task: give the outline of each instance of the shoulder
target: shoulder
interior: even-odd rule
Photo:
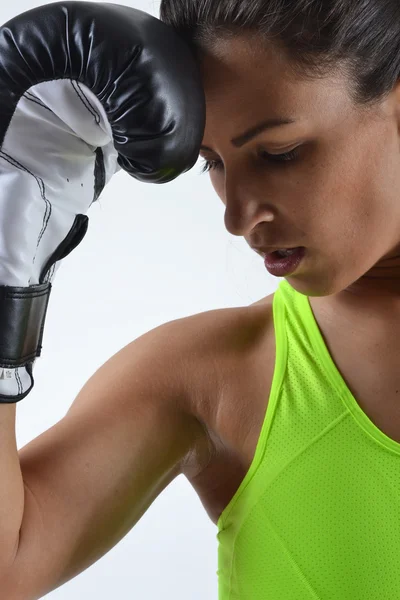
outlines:
[[[169,324],[175,340],[174,346],[175,363],[180,355],[185,367],[180,371],[184,377],[188,410],[201,426],[201,433],[196,439],[192,450],[185,460],[183,468],[185,474],[194,477],[207,467],[219,447],[218,430],[231,427],[226,421],[232,419],[231,400],[239,394],[240,389],[250,389],[254,384],[256,372],[264,370],[263,361],[266,354],[265,349],[270,342],[273,329],[272,308],[273,295],[248,306],[213,310],[180,319]]]
[[[248,306],[235,307],[216,309],[186,317],[170,322],[164,326],[165,333],[169,332],[169,342],[173,338],[174,353],[176,358],[182,357],[185,363],[188,382],[194,392],[202,389],[216,377],[218,378],[224,365],[228,366],[236,357],[241,359],[257,350],[272,322],[272,307],[274,293]]]
[[[275,292],[273,292],[273,293],[265,297],[264,297],[249,306],[263,306],[268,307],[272,309],[273,301],[274,300]]]
[[[274,293],[248,306],[233,307],[216,309],[173,320],[161,325],[142,336],[142,345],[146,346],[153,361],[147,360],[149,366],[158,363],[163,364],[163,371],[177,389],[181,390],[180,397],[185,404],[184,409],[203,422],[207,422],[210,417],[210,410],[217,410],[219,398],[230,384],[236,384],[237,365],[241,365],[239,371],[243,374],[248,363],[257,364],[257,356],[263,358],[263,350],[273,336],[273,322],[272,309]]]
[[[224,373],[224,367],[228,368],[237,359],[244,360],[258,350],[265,340],[265,335],[269,333],[273,324],[272,309],[274,293],[248,306],[224,308],[212,310],[176,320],[167,324],[173,334],[175,350],[175,355],[184,358],[187,369],[186,373],[192,392],[201,391],[205,388],[209,391],[209,384],[213,385]],[[196,406],[195,393],[191,395],[192,404]]]

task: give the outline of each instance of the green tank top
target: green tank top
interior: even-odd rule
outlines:
[[[276,341],[276,363],[269,402],[253,462],[242,483],[218,521],[218,564],[219,600],[400,600],[400,445],[377,428],[358,405],[330,355],[312,311],[308,297],[299,293],[284,279],[273,297],[273,313]]]

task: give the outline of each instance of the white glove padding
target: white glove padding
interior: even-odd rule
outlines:
[[[205,100],[197,64],[186,45],[171,28],[146,13],[124,6],[103,3],[66,1],[38,7],[14,18],[0,29],[0,403],[18,402],[30,392],[34,384],[32,370],[36,357],[40,356],[46,313],[53,280],[61,261],[83,240],[88,226],[87,211],[116,171],[122,168],[136,179],[153,183],[167,183],[194,166],[197,160],[205,123]]]

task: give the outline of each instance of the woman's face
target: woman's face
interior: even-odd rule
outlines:
[[[400,85],[379,106],[367,109],[355,108],[348,94],[345,75],[337,75],[317,81],[307,81],[295,76],[282,52],[273,49],[267,50],[249,36],[232,40],[220,40],[216,46],[202,50],[201,65],[207,107],[205,132],[201,156],[211,163],[210,177],[213,187],[225,206],[225,226],[231,234],[245,237],[250,246],[306,247],[306,255],[296,272],[286,278],[296,290],[308,296],[350,295],[364,300],[384,295],[400,307]],[[245,132],[268,119],[293,119],[293,123],[268,129],[241,144],[231,142]],[[283,161],[270,156],[293,152],[296,159]]]

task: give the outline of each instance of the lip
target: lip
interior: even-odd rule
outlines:
[[[266,256],[265,261],[265,266],[269,272],[271,274],[277,277],[285,277],[295,273],[305,257],[307,250],[305,247],[299,247],[293,254],[286,257],[281,257],[278,255],[273,253]]]

